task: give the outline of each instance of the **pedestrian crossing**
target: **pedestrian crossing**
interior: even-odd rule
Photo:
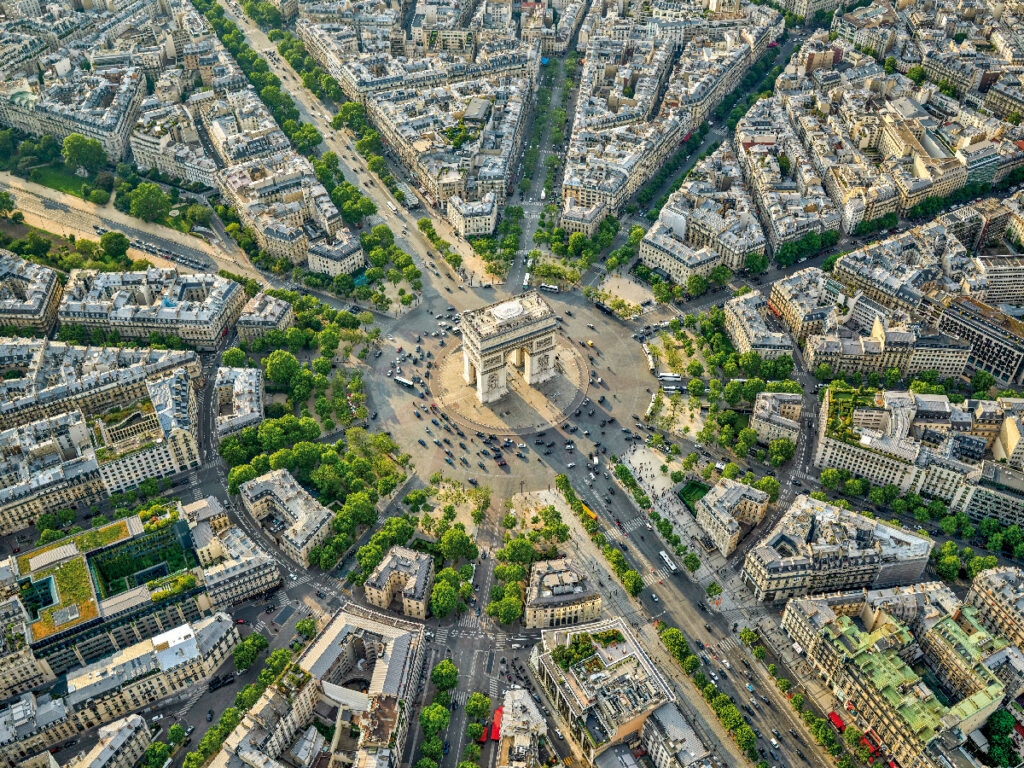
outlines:
[[[493,703],[496,700],[504,687],[502,679],[493,675],[489,681],[489,695]]]
[[[435,640],[438,645],[447,646],[449,629],[446,627],[438,629],[436,635]]]
[[[456,626],[461,627],[470,628],[479,626],[480,622],[479,617],[476,616],[473,610],[467,610],[464,614],[459,617],[456,622]]]
[[[202,696],[204,692],[202,688],[197,686],[191,690],[188,697],[180,709],[176,713],[176,719],[180,721],[184,719],[197,702]]]
[[[606,537],[616,541],[621,541],[626,540],[628,535],[638,529],[645,527],[646,522],[644,517],[638,516],[623,523],[621,528],[617,526],[609,528],[606,532]]]
[[[294,603],[285,589],[281,587],[277,592],[275,596],[275,601],[278,606],[290,606]]]
[[[668,569],[660,568],[653,572],[646,572],[640,575],[645,585],[651,586],[665,580],[669,579],[672,575],[666,570]]]
[[[452,697],[452,701],[455,706],[460,707],[465,706],[471,693],[467,690],[463,690],[461,691],[456,691]]]

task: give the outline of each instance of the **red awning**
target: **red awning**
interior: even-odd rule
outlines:
[[[481,744],[486,742],[488,738],[489,726],[485,723],[483,730],[480,736],[477,740]]]
[[[495,709],[490,738],[496,741],[500,739],[500,730],[503,712],[503,706]]]
[[[834,726],[841,732],[845,729],[845,724],[841,717],[834,711],[829,714],[829,719]]]

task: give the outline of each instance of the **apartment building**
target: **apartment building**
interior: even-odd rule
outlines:
[[[133,768],[142,758],[152,739],[152,735],[145,719],[137,714],[132,714],[103,726],[99,729],[97,743],[89,750],[80,753],[67,764],[67,768]]]
[[[96,663],[71,672],[59,679],[53,696],[42,700],[27,692],[0,711],[0,739],[6,760],[12,764],[98,724],[104,724],[125,716],[133,710],[151,705],[163,699],[202,684],[225,660],[239,639],[237,628],[229,616],[219,613],[189,625],[183,625],[128,647]]]
[[[753,351],[759,354],[762,359],[771,360],[793,352],[793,344],[788,334],[770,330],[764,316],[767,307],[767,303],[760,291],[753,291],[742,296],[734,298],[726,302],[724,308],[726,331],[738,352],[742,354]]]
[[[506,691],[501,703],[500,740],[495,768],[538,768],[541,763],[540,744],[548,737],[546,720],[527,688],[513,687]]]
[[[641,263],[663,278],[684,287],[691,276],[706,278],[710,275],[714,268],[722,263],[722,256],[706,247],[695,248],[688,244],[683,237],[684,229],[677,231],[660,218],[645,234],[639,245],[638,254]]]
[[[396,596],[400,598],[402,614],[413,618],[426,619],[430,594],[434,579],[434,561],[431,555],[400,546],[395,546],[390,549],[369,576],[364,584],[365,597],[369,605],[386,610],[390,609]]]
[[[88,418],[138,400],[148,394],[147,381],[183,367],[192,378],[200,374],[199,357],[192,351],[137,348],[79,346],[46,340],[3,338],[0,342],[0,364],[6,371],[20,371],[22,376],[0,379],[0,428],[11,428],[78,409]]]
[[[967,363],[967,374],[980,370],[989,372],[998,380],[1007,384],[1024,384],[1024,324],[992,307],[964,296],[956,297],[947,297],[936,305],[938,329],[970,344],[971,348]]]
[[[3,631],[0,642],[0,697],[7,699],[56,679],[55,674],[45,659],[37,657],[25,639],[24,627],[29,619],[29,615],[20,599],[8,596],[0,604],[0,627]]]
[[[480,199],[475,201],[466,201],[456,194],[448,198],[447,203],[446,215],[454,230],[463,238],[478,236],[488,236],[494,233],[498,218],[498,200],[494,193],[489,192]]]
[[[45,335],[53,328],[63,287],[58,279],[57,272],[47,267],[30,262],[8,251],[0,249],[0,326],[13,326],[19,328],[30,328]]]
[[[640,741],[655,768],[694,768],[705,764],[711,753],[681,711],[676,702],[669,702],[656,709],[646,720],[640,732]],[[611,768],[622,763],[617,761],[610,765],[598,762],[598,768]]]
[[[1024,302],[1024,258],[1010,255],[1000,256],[980,255],[974,259],[979,274],[984,280],[982,295],[977,298],[993,306],[1003,303],[1018,304]]]
[[[277,469],[242,484],[240,490],[243,506],[267,531],[290,558],[303,565],[309,566],[309,553],[333,535],[331,524],[334,516],[332,512],[317,501],[284,469]]]
[[[791,598],[832,589],[876,588],[918,582],[924,572],[933,543],[930,539],[800,494],[794,501],[770,533],[747,554],[741,576],[759,602],[782,602]]]
[[[211,768],[238,768],[255,765],[267,768],[301,764],[317,755],[306,746],[316,738],[309,732],[314,720],[358,734],[349,739],[335,740],[330,749],[356,766],[392,766],[395,755],[403,752],[410,723],[404,702],[411,700],[423,669],[426,642],[422,625],[353,606],[334,614],[274,685],[269,687],[230,733],[210,762]],[[363,691],[349,691],[342,685],[358,673],[369,679]]]
[[[129,134],[135,124],[136,116],[145,93],[145,79],[141,68],[133,66],[116,66],[89,70],[71,67],[61,76],[45,78],[41,84],[33,78],[8,81],[0,89],[0,123],[35,136],[51,133],[59,143],[73,132],[98,140],[110,161],[117,162],[124,158],[129,148]]]
[[[204,562],[203,577],[208,597],[215,610],[223,610],[233,605],[267,595],[281,585],[282,577],[275,560],[257,545],[238,528],[232,527],[218,535],[213,534],[209,524],[204,522],[192,528],[193,541],[202,563],[205,558],[209,563]]]
[[[600,594],[580,568],[568,557],[539,561],[532,566],[524,606],[524,626],[528,628],[553,628],[581,624],[597,620],[601,616],[602,599]]]
[[[759,442],[767,444],[774,440],[787,439],[796,445],[800,436],[800,425],[799,421],[803,400],[801,395],[793,393],[776,393],[762,392],[757,395],[749,422],[749,427],[757,432]]]
[[[976,608],[962,604],[945,585],[933,582],[888,589],[848,591],[790,600],[784,612],[782,625],[813,670],[845,705],[844,717],[870,735],[883,760],[928,768],[971,760],[961,748],[971,733],[1008,699],[1017,695],[1024,679],[1024,656],[1003,637],[991,634],[979,624]]]
[[[977,610],[978,619],[990,632],[1007,637],[1015,646],[1024,648],[1024,571],[1016,567],[1002,566],[980,572],[974,579],[964,602]]]
[[[61,323],[118,331],[124,339],[148,338],[151,332],[177,335],[190,345],[202,350],[213,350],[235,322],[245,303],[244,289],[234,281],[209,273],[180,274],[172,268],[151,268],[141,272],[99,272],[95,270],[72,270],[57,314]]]
[[[957,378],[962,375],[966,367],[971,348],[969,344],[951,336],[933,332],[919,333],[916,328],[887,327],[880,317],[875,317],[871,333],[867,336],[848,337],[835,333],[808,337],[804,350],[808,367],[813,369],[822,364],[828,365],[834,374],[884,372],[892,368],[900,370],[904,376],[912,376],[923,371],[936,371],[940,378]]]
[[[651,714],[664,704],[676,700],[672,688],[635,637],[625,619],[618,617],[565,629],[547,629],[542,631],[540,643],[529,658],[539,681],[567,728],[565,735],[590,763],[594,763],[601,754],[636,737]],[[585,656],[580,652],[566,660],[557,649],[568,647],[572,643],[587,649]]]
[[[349,230],[343,228],[338,231],[333,241],[322,241],[311,244],[307,254],[307,266],[311,271],[335,277],[341,274],[351,274],[367,264],[359,238]]]
[[[262,371],[257,368],[242,368],[218,367],[213,389],[218,408],[215,418],[216,437],[220,440],[249,426],[257,426],[264,418],[264,383]]]
[[[813,334],[820,334],[835,327],[837,320],[837,311],[835,302],[832,296],[826,289],[827,276],[819,268],[809,267],[773,283],[768,306],[801,345]]]
[[[140,170],[156,169],[170,177],[214,188],[216,184],[217,164],[206,152],[190,113],[183,105],[165,103],[152,97],[143,102],[135,125],[129,137],[132,157]]]
[[[606,207],[600,203],[588,206],[577,205],[575,198],[569,198],[564,202],[560,217],[560,224],[563,229],[570,234],[580,232],[589,238],[593,237],[607,213]]]
[[[284,331],[291,327],[295,321],[295,315],[291,304],[285,300],[260,292],[247,301],[235,325],[239,340],[251,344],[256,338],[260,338],[268,331],[272,329]]]
[[[763,520],[767,509],[769,497],[767,493],[727,478],[721,478],[717,484],[702,498],[696,504],[696,521],[723,555],[727,557],[734,551],[739,543],[742,525],[754,527]]]

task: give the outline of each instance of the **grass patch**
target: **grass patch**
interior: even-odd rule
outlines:
[[[56,190],[82,198],[82,184],[91,184],[91,178],[84,178],[75,174],[67,169],[64,164],[44,166],[32,169],[29,175],[30,180]]]
[[[53,576],[58,597],[57,602],[41,610],[38,619],[31,624],[32,638],[37,641],[56,632],[89,620],[98,616],[98,606],[93,593],[89,571],[84,557],[79,557],[39,574],[37,581]],[[58,627],[53,624],[53,614],[59,610],[72,605],[78,606],[78,617]]]
[[[690,480],[679,492],[678,496],[692,513],[695,511],[695,504],[709,492],[711,486],[695,481]]]
[[[128,536],[128,529],[126,521],[120,520],[98,528],[94,528],[69,537],[64,538],[19,556],[17,560],[20,574],[27,574],[29,570],[29,562],[31,558],[68,543],[74,543],[83,554],[97,548],[111,544]]]

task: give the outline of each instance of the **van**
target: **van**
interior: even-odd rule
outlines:
[[[779,742],[774,737],[770,739],[770,741],[771,745],[776,749],[780,748]]]
[[[570,469],[575,467],[575,463],[571,462],[570,462],[565,466]]]

